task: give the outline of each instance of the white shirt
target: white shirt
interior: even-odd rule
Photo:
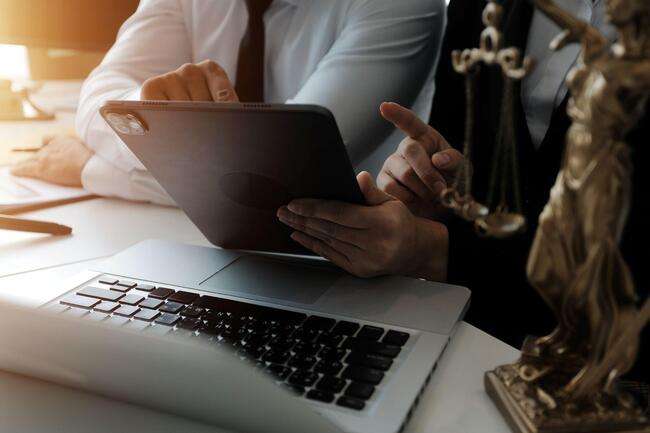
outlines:
[[[265,98],[267,102],[315,104],[325,106],[333,112],[355,167],[377,171],[388,154],[394,150],[401,137],[379,116],[378,107],[382,101],[396,101],[411,107],[423,118],[428,118],[433,91],[433,68],[436,64],[444,28],[445,12],[443,0],[275,0],[265,15],[266,45]],[[247,10],[243,0],[143,0],[136,12],[122,27],[115,43],[99,67],[92,73],[83,86],[76,124],[78,134],[95,153],[83,170],[82,183],[86,189],[97,194],[168,204],[172,201],[98,114],[98,110],[106,100],[139,99],[141,85],[148,78],[174,70],[183,64],[210,59],[220,64],[233,80],[235,76],[239,44],[247,26]]]
[[[561,104],[567,93],[567,88],[565,82],[568,72],[575,64],[581,49],[580,44],[571,44],[558,51],[551,51],[549,47],[552,40],[561,32],[560,28],[540,11],[535,10],[527,43],[526,55],[535,59],[536,66],[530,75],[523,80],[522,87],[522,100],[529,130],[535,146],[540,146],[547,132],[554,109]],[[613,41],[616,36],[616,31],[610,24],[606,23],[605,12],[605,0],[559,0],[557,4],[574,15],[596,27],[608,38]]]

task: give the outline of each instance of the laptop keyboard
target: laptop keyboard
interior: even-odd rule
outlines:
[[[305,398],[361,411],[394,365],[397,357],[411,335],[405,332],[297,312],[150,285],[132,281],[103,278],[93,285],[84,287],[63,298],[55,308],[62,313],[163,335],[173,333],[206,340],[214,344],[231,346],[240,358],[252,362],[259,368],[273,376],[276,382]]]

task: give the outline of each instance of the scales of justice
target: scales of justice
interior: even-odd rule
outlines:
[[[563,163],[539,223],[528,261],[527,274],[531,284],[554,312],[558,325],[550,335],[541,338],[529,337],[524,344],[521,357],[517,362],[499,367],[485,374],[485,389],[515,432],[523,433],[615,432],[650,433],[650,421],[633,397],[618,388],[618,379],[633,367],[638,353],[641,331],[650,319],[650,299],[646,299],[639,309],[630,271],[619,250],[619,243],[631,202],[631,149],[624,137],[642,118],[650,96],[650,0],[606,0],[608,19],[618,31],[617,43],[612,44],[596,29],[560,8],[551,0],[534,0],[537,8],[563,29],[549,49],[558,50],[571,43],[581,43],[582,51],[579,60],[566,79],[570,94],[568,114],[573,122],[566,137]],[[518,49],[503,47],[500,25],[504,8],[495,0],[489,0],[482,16],[485,27],[478,48],[453,53],[454,70],[466,77],[466,97],[467,111],[464,149],[465,161],[454,184],[441,194],[442,202],[460,217],[474,224],[478,233],[487,237],[505,238],[526,229],[526,220],[522,215],[513,110],[516,82],[527,76],[534,66],[532,59],[524,58]],[[484,66],[500,67],[504,81],[501,120],[495,148],[490,192],[485,205],[472,197],[472,150],[474,142],[475,83]]]

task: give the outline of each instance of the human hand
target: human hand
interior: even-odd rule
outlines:
[[[291,237],[306,248],[322,256],[356,276],[367,277],[392,274],[441,281],[446,279],[448,234],[445,225],[414,216],[402,202],[378,189],[368,172],[363,172],[358,177],[358,182],[367,202],[366,206],[330,201],[307,199],[294,200],[287,206],[280,209],[277,214],[280,221],[294,229]]]
[[[81,176],[83,169],[93,153],[81,140],[73,136],[59,135],[57,136],[47,136],[43,138],[43,147],[31,158],[14,166],[11,170],[12,175],[33,178],[64,186],[82,187]]]
[[[196,64],[186,63],[174,71],[158,76],[147,79],[142,86],[141,96],[142,100],[202,101],[229,102],[238,102],[239,100],[234,88],[225,71],[216,62],[206,60]]]
[[[440,195],[443,190],[454,181],[457,171],[465,161],[463,155],[451,147],[447,141],[434,129],[418,118],[414,112],[394,103],[383,103],[380,109],[383,117],[407,134],[407,138],[402,141],[395,152],[386,160],[377,180],[379,187],[384,191],[405,203],[414,214],[424,217],[432,218],[441,212],[440,203]]]

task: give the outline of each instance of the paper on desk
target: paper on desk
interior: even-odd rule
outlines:
[[[9,171],[9,167],[0,168],[0,213],[17,208],[53,202],[90,196],[91,194],[81,188],[67,187],[60,186],[37,180],[12,176]]]

